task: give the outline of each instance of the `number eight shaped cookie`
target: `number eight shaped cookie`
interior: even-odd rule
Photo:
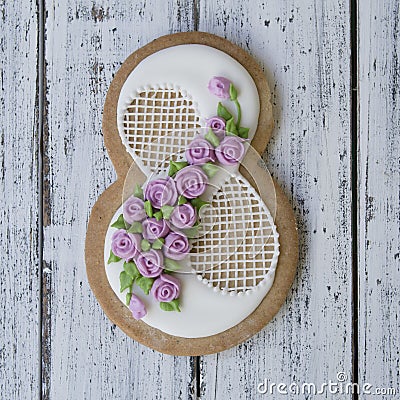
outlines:
[[[111,83],[104,107],[103,128],[105,144],[118,176],[118,180],[103,193],[93,208],[86,237],[86,263],[89,282],[96,297],[109,318],[132,338],[158,351],[176,355],[199,355],[222,351],[247,339],[264,327],[275,315],[284,301],[294,278],[297,263],[298,243],[296,226],[292,210],[280,187],[268,174],[259,155],[265,148],[272,132],[273,123],[269,88],[262,71],[257,64],[246,52],[224,39],[207,33],[193,32],[163,36],[135,52],[125,61]]]

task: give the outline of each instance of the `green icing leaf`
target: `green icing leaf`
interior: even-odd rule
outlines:
[[[218,172],[219,168],[219,167],[214,164],[210,162],[208,162],[202,166],[202,168],[208,177],[211,178]]]
[[[159,238],[155,240],[152,245],[152,248],[158,250],[162,249],[163,243],[164,245],[165,239],[163,238]]]
[[[182,195],[180,195],[178,199],[178,205],[182,205],[186,203],[187,203],[187,199]]]
[[[188,162],[182,161],[183,162],[178,162],[172,161],[171,164],[175,166],[177,172],[178,171],[182,169],[188,165]]]
[[[163,272],[163,274],[165,274],[171,275],[175,272],[173,271],[169,271],[164,269]]]
[[[218,104],[217,112],[218,116],[223,118],[226,120],[228,120],[232,118],[232,116],[225,106],[224,107],[220,101]]]
[[[112,251],[111,249],[110,251],[110,255],[108,260],[107,263],[108,264],[115,262],[117,262],[121,260],[121,258],[115,255]]]
[[[196,225],[190,228],[184,229],[183,231],[188,238],[198,238],[199,236],[199,225]]]
[[[237,109],[237,117],[236,128],[238,129],[240,127],[241,119],[241,107],[239,101],[236,99],[235,98],[234,102]]]
[[[111,226],[111,227],[119,229],[126,229],[126,224],[122,214],[118,217],[118,218]]]
[[[231,102],[232,101],[236,100],[238,95],[237,92],[237,91],[233,84],[231,82],[229,90],[230,97]]]
[[[150,217],[154,216],[153,215],[153,209],[151,204],[149,200],[146,200],[144,203],[144,207],[146,214]]]
[[[168,174],[169,176],[173,176],[174,174],[188,165],[188,163],[184,161],[180,162],[172,161],[172,159],[169,163],[169,170]]]
[[[143,200],[144,198],[143,191],[142,187],[138,184],[136,184],[135,187],[134,192],[134,196]]]
[[[148,295],[152,286],[154,282],[154,279],[141,276],[140,277],[136,279],[135,283],[141,288],[146,295]]]
[[[173,206],[165,205],[161,207],[161,211],[164,219],[169,219],[174,208]]]
[[[125,262],[124,265],[124,270],[131,278],[135,279],[140,276],[140,273],[136,266],[136,264],[132,261],[130,262]]]
[[[151,246],[151,245],[149,241],[145,239],[144,238],[141,242],[141,248],[143,251],[147,251],[150,250]]]
[[[161,220],[163,217],[162,211],[158,211],[152,215],[154,216],[152,217],[155,217],[157,221]]]
[[[126,294],[126,305],[129,306],[132,296],[132,294],[133,293],[129,292]]]
[[[170,302],[160,302],[160,308],[164,311],[174,311],[181,312],[180,308],[179,307],[179,299],[175,299]]]
[[[172,161],[170,161],[169,164],[169,169],[168,174],[171,178],[177,171],[176,168]]]
[[[142,225],[140,222],[134,221],[128,230],[129,233],[142,233],[143,230]]]
[[[217,147],[220,143],[220,142],[218,138],[215,134],[211,128],[210,128],[208,132],[204,137],[205,139],[215,147]]]
[[[239,137],[246,139],[248,138],[248,136],[249,128],[241,127],[238,129],[238,133]]]
[[[168,258],[164,258],[164,266],[166,270],[172,271],[176,271],[180,269],[181,269],[181,265],[176,261]]]
[[[230,118],[226,123],[226,132],[233,133],[231,134],[238,135],[238,131],[237,130],[236,125],[233,118]]]
[[[204,207],[209,205],[210,203],[203,200],[199,197],[191,200],[191,204],[196,208],[198,215],[200,211],[203,207]]]
[[[120,280],[120,292],[122,292],[126,289],[131,287],[133,283],[133,279],[126,271],[122,271],[120,274],[119,278]]]

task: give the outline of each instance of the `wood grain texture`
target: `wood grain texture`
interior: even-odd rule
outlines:
[[[2,30],[0,41],[0,83],[1,89],[0,112],[0,195],[1,213],[0,236],[0,252],[2,256],[2,272],[0,276],[0,301],[2,305],[0,315],[0,396],[5,399],[38,398],[40,388],[40,355],[39,348],[40,326],[40,300],[39,223],[38,136],[37,91],[37,10],[35,1],[25,0],[17,3],[0,1],[0,18]]]
[[[100,193],[115,180],[115,174],[105,151],[101,129],[102,110],[107,90],[113,75],[125,58],[139,47],[159,36],[178,30],[193,29],[192,15],[194,11],[189,5],[174,1],[110,1],[87,2],[70,0],[46,2],[46,33],[47,129],[45,145],[46,169],[46,198],[44,242],[45,277],[46,309],[44,324],[48,324],[45,351],[49,360],[44,365],[44,383],[43,393],[44,399],[187,399],[193,397],[194,359],[166,356],[150,350],[132,341],[106,319],[89,288],[86,277],[84,258],[84,240],[89,212]]]
[[[253,54],[262,64],[272,89],[276,128],[264,160],[290,197],[298,219],[301,241],[300,270],[288,301],[274,321],[256,337],[233,350],[200,359],[201,399],[257,399],[256,386],[266,377],[271,382],[321,382],[335,378],[338,371],[351,372],[351,358],[350,129],[349,2],[288,1],[185,0],[93,1],[74,0],[46,2],[46,96],[44,148],[44,236],[43,300],[40,296],[39,146],[38,123],[38,5],[32,1],[8,2],[0,0],[0,18],[3,30],[0,40],[0,80],[2,93],[0,103],[0,195],[3,222],[0,227],[0,247],[3,257],[3,272],[0,277],[0,299],[3,305],[0,321],[0,390],[4,399],[38,398],[40,389],[40,302],[43,301],[43,399],[191,399],[195,398],[195,360],[161,355],[131,341],[106,319],[90,291],[85,274],[83,249],[88,214],[97,197],[116,177],[105,150],[101,130],[101,113],[107,89],[116,70],[132,51],[165,33],[198,29],[225,36]],[[359,274],[358,370],[359,382],[400,389],[399,364],[400,311],[399,200],[399,1],[358,1],[359,59],[359,138],[358,171],[359,185],[358,262]]]
[[[400,1],[380,2],[369,0],[359,4],[359,161],[359,297],[360,301],[359,328],[359,374],[361,382],[368,382],[377,387],[391,387],[397,389],[397,397],[400,389],[400,286],[400,125],[400,5]],[[382,396],[381,399],[392,399],[394,396]]]
[[[266,378],[271,382],[297,383],[312,382],[318,384],[336,379],[336,373],[343,371],[350,376],[352,347],[351,267],[350,94],[349,2],[325,2],[305,1],[301,2],[261,1],[220,1],[202,0],[200,4],[200,18],[199,29],[216,33],[240,45],[258,59],[264,68],[272,89],[276,127],[265,158],[273,175],[282,185],[292,202],[298,221],[301,246],[299,272],[288,301],[275,318],[258,336],[235,348],[217,355],[204,357],[201,362],[201,392],[204,399],[218,399],[222,398],[257,399],[257,384]],[[307,398],[295,395],[284,398]],[[350,395],[340,397],[350,399]]]

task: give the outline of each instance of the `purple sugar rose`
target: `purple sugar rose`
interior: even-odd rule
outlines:
[[[223,165],[234,165],[238,163],[242,158],[244,154],[245,150],[242,139],[236,136],[226,136],[221,142],[219,146],[215,150],[216,156],[219,162]]]
[[[197,138],[190,142],[185,153],[186,159],[190,164],[195,165],[202,165],[208,162],[215,162],[215,155],[213,146],[204,138]]]
[[[139,198],[132,196],[127,199],[123,205],[123,216],[125,220],[128,224],[132,224],[134,222],[139,222],[145,219],[146,215],[144,208],[144,202]]]
[[[222,117],[216,116],[214,116],[206,121],[206,126],[212,129],[213,131],[219,139],[220,140],[222,140],[225,134],[226,121]]]
[[[176,278],[168,274],[161,274],[159,278],[155,280],[151,289],[151,294],[157,301],[162,302],[169,302],[178,298],[180,293],[180,281]]]
[[[196,212],[193,206],[189,203],[185,203],[174,208],[173,212],[172,212],[169,220],[176,228],[181,229],[190,228],[195,224],[196,220]]]
[[[175,260],[180,260],[184,259],[190,250],[190,245],[187,237],[183,233],[179,232],[170,232],[168,236],[165,239],[165,243],[163,247],[164,255],[169,258]]]
[[[145,306],[143,302],[139,297],[132,293],[131,298],[129,305],[129,308],[132,313],[132,316],[137,320],[138,320],[144,317],[147,313]]]
[[[208,85],[208,88],[211,93],[216,96],[222,99],[229,99],[230,97],[229,91],[231,82],[227,79],[223,77],[214,77],[209,81]]]
[[[163,262],[164,260],[162,252],[159,250],[151,249],[146,252],[142,252],[137,256],[136,261],[136,265],[140,273],[145,277],[153,278],[159,276],[163,269]]]
[[[176,188],[175,183],[172,178],[169,177],[152,180],[146,186],[144,193],[146,199],[150,201],[153,207],[160,209],[163,205],[169,205],[173,206],[177,200],[177,196],[178,197]]]
[[[208,182],[207,176],[203,170],[198,166],[188,166],[178,171],[175,177],[176,185],[179,193],[185,197],[191,199],[196,198],[203,194],[206,189]]]
[[[111,242],[111,249],[114,255],[123,259],[127,261],[132,259],[136,257],[139,251],[141,242],[141,236],[138,234],[127,233],[124,229],[119,229],[112,235]]]
[[[170,229],[167,223],[164,219],[157,221],[156,218],[146,218],[148,219],[144,220],[142,224],[143,228],[143,237],[149,241],[152,242],[158,238],[160,238],[165,237],[168,233]]]

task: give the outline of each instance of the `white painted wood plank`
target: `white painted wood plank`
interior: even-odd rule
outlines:
[[[2,256],[2,272],[0,276],[0,301],[2,305],[0,315],[0,396],[5,399],[37,398],[39,394],[40,370],[39,336],[40,284],[38,242],[38,217],[39,199],[38,156],[37,81],[37,7],[35,1],[24,0],[16,3],[12,2],[0,1],[1,36],[0,41],[0,83],[1,89],[0,112],[0,195],[1,213],[0,236],[0,252]]]
[[[47,202],[44,238],[44,259],[49,269],[46,275],[47,290],[46,329],[48,334],[46,352],[44,398],[57,400],[68,399],[185,399],[193,398],[194,359],[162,355],[135,343],[107,320],[90,290],[85,273],[84,244],[88,216],[92,206],[102,191],[115,180],[115,174],[104,148],[101,126],[102,109],[107,89],[116,70],[130,53],[158,36],[175,31],[193,28],[193,9],[187,5],[180,6],[180,1],[95,1],[90,3],[78,0],[46,2],[46,42],[47,116],[48,130],[45,145],[47,164],[46,184],[50,189],[46,195]]]
[[[400,148],[400,26],[400,4],[399,0],[382,2],[368,0],[359,4],[359,110],[359,253],[359,296],[360,300],[359,335],[359,374],[361,382],[368,382],[377,387],[396,388],[398,397],[400,389],[400,288]],[[396,397],[390,395],[379,397],[383,399],[391,399]]]
[[[257,384],[267,378],[269,382],[298,383],[311,382],[317,385],[336,379],[337,373],[342,371],[351,376],[352,340],[351,202],[350,159],[351,140],[350,127],[350,27],[349,2],[328,1],[324,2],[307,0],[302,2],[273,0],[269,1],[201,0],[199,29],[214,32],[240,45],[256,57],[264,67],[272,90],[276,125],[272,141],[265,155],[265,160],[291,200],[298,220],[301,247],[298,274],[289,298],[275,319],[258,335],[241,346],[214,356],[204,357],[201,362],[202,399],[234,398],[239,399],[265,398],[257,393]],[[281,396],[294,399],[311,398],[303,395]],[[351,395],[342,395],[341,399],[350,399]],[[277,393],[270,398],[280,398]],[[331,398],[326,393],[322,398]]]

